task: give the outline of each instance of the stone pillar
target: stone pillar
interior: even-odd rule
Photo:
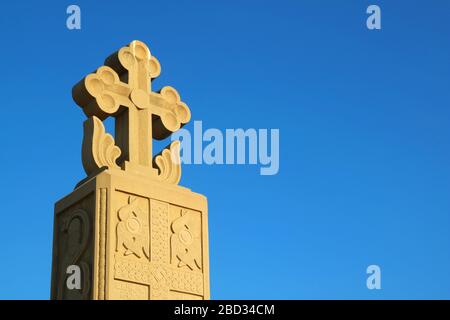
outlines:
[[[75,190],[55,204],[51,299],[209,299],[209,270],[207,198],[178,185],[181,174],[179,142],[175,141],[158,155],[152,156],[152,138],[164,139],[190,120],[190,110],[172,87],[164,87],[158,94],[150,90],[151,80],[160,74],[159,61],[152,57],[146,45],[138,41],[134,41],[108,58],[96,72],[89,75],[75,86],[73,92],[74,99],[88,117],[84,125],[83,153],[82,158],[87,177],[76,186]],[[102,122],[108,115],[116,118],[116,138],[121,141],[117,146],[112,135],[106,133]]]

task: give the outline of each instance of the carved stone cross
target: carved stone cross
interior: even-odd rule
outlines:
[[[152,161],[153,157],[152,146],[152,138],[163,140],[190,120],[190,111],[187,105],[181,101],[178,93],[174,88],[167,86],[162,88],[160,92],[151,92],[151,81],[160,75],[160,65],[158,60],[152,56],[148,48],[143,42],[133,41],[127,46],[122,48],[105,60],[105,64],[79,82],[73,89],[72,94],[75,101],[89,118],[84,124],[83,163],[86,172],[89,176],[104,167],[112,169],[121,169],[132,173],[153,177],[173,183],[178,183],[181,172],[179,164],[179,144],[174,142],[171,146],[172,152],[166,149]],[[109,116],[115,117],[115,141],[111,135],[106,134],[102,121]]]
[[[152,80],[160,74],[160,64],[143,42],[133,41],[106,59],[105,64],[76,84],[72,90],[73,98],[88,117],[84,124],[84,134],[82,152],[83,166],[88,176],[76,185],[75,189],[55,204],[51,298],[58,299],[210,299],[209,278],[208,214],[207,197],[178,184],[181,175],[180,142],[176,141],[156,155],[152,152],[152,140],[165,138],[190,120],[190,110],[173,87],[163,87],[158,93],[151,90]],[[78,265],[81,288],[72,289],[67,285],[75,275],[67,270]],[[105,131],[103,120],[111,116],[115,121],[115,137]]]

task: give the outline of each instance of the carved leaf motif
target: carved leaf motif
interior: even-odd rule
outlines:
[[[161,153],[154,158],[154,165],[159,169],[158,180],[166,182],[172,184],[178,184],[180,180],[181,176],[181,170],[180,147],[180,141],[175,141],[171,143],[169,147],[164,149]]]
[[[117,158],[121,155],[121,150],[115,144],[114,138],[110,134],[106,133],[102,122],[99,118],[92,116],[84,122],[84,133],[82,153],[82,158],[83,166],[87,174],[90,175],[103,167],[107,167],[110,169],[119,169],[119,167],[116,163]]]

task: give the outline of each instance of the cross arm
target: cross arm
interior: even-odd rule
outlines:
[[[95,72],[88,75],[74,86],[72,90],[72,95],[74,100],[84,111],[87,116],[96,116],[102,120],[106,118],[110,115],[116,114],[121,106],[131,107],[132,103],[129,98],[131,91],[131,89],[129,85],[120,81],[118,74],[111,68],[107,66],[102,66]]]
[[[139,109],[150,109],[153,116],[152,118],[153,130],[152,129],[153,138],[160,140],[164,139],[190,121],[191,115],[189,107],[185,103],[181,101],[180,96],[176,90],[169,86],[165,86],[158,92],[151,92],[148,94],[139,94],[142,92],[131,92],[131,99]]]

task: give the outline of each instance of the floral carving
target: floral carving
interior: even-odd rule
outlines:
[[[84,133],[82,155],[83,167],[88,175],[94,173],[103,167],[107,167],[111,169],[119,169],[119,167],[116,163],[117,158],[121,155],[121,150],[115,144],[114,139],[110,134],[106,133],[102,121],[94,116],[87,119],[84,123]]]
[[[117,241],[116,252],[125,249],[124,254],[125,256],[133,254],[138,258],[142,258],[142,253],[148,258],[150,257],[149,252],[149,240],[148,231],[149,227],[146,221],[144,212],[140,208],[136,197],[130,196],[128,200],[128,204],[119,209],[118,216],[120,221],[117,225]]]
[[[181,217],[178,218],[172,223],[171,228],[173,233],[171,237],[172,262],[178,262],[178,267],[186,266],[192,270],[201,270],[201,253],[200,228],[195,222],[192,215],[186,209],[181,209]]]
[[[155,165],[159,170],[158,180],[166,182],[172,184],[178,184],[180,180],[181,176],[181,170],[180,147],[180,141],[173,141],[169,147],[164,149],[161,153],[155,157],[154,162]]]

